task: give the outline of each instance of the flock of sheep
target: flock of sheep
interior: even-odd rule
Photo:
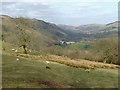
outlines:
[[[89,73],[91,70],[92,69],[85,69],[85,72]],[[16,53],[19,51],[15,49],[12,49],[12,51],[14,51]],[[48,66],[46,66],[46,69],[52,69]],[[45,62],[49,65],[51,63],[48,61]],[[19,61],[19,58],[16,58],[17,61]]]

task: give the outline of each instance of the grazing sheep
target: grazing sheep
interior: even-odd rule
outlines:
[[[89,73],[91,70],[92,69],[87,69],[84,71]]]
[[[19,58],[16,58],[17,61],[19,61]]]
[[[50,67],[46,66],[46,69],[52,69]]]
[[[15,51],[15,49],[12,49],[12,51]]]
[[[18,52],[18,50],[15,50],[15,52]]]
[[[45,62],[48,64],[51,62],[47,61]]]
[[[46,69],[52,69],[48,66],[46,66]],[[48,64],[51,62],[47,61],[45,62]]]

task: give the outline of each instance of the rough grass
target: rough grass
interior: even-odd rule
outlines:
[[[69,59],[71,58],[59,56],[53,55],[42,55],[38,56],[26,54],[12,53],[12,55],[24,57],[29,58],[33,58],[31,59],[38,60],[43,59],[44,60],[48,60],[62,64],[64,64],[72,67],[81,68],[89,69],[102,68],[110,68],[114,69],[115,68],[119,68],[120,66],[118,65],[110,64],[106,64],[98,62],[91,61],[85,60],[78,60],[80,61],[73,60]]]
[[[2,78],[2,82],[3,88],[17,88],[15,87],[24,88],[49,88],[54,87],[67,88],[108,88],[117,88],[118,86],[118,70],[117,68],[113,69],[107,68],[109,69],[103,68],[97,68],[93,70],[90,71],[90,73],[84,72],[86,71],[82,68],[72,68],[77,66],[78,65],[76,61],[72,65],[72,67],[69,67],[74,60],[69,59],[68,57],[64,57],[53,55],[41,55],[36,52],[33,51],[27,55],[23,54],[19,54],[23,52],[21,49],[13,45],[6,44],[5,51],[3,51],[3,61],[2,65],[3,67]],[[11,50],[13,47],[19,51],[16,55],[15,52],[12,56],[10,53],[14,53]],[[85,66],[88,61],[84,60],[78,61],[82,63],[83,63],[83,61]],[[51,61],[49,65],[44,61],[48,60]],[[46,66],[48,66],[52,69],[46,69]],[[21,60],[17,61],[16,62],[16,58],[18,58]],[[68,62],[64,62],[66,61],[70,61]],[[63,60],[65,61],[61,61],[62,60]]]
[[[101,68],[93,70],[89,73],[85,72],[85,70],[81,68],[75,68],[69,67],[65,65],[56,63],[54,62],[50,62],[49,67],[51,67],[51,69],[46,69],[45,67],[49,65],[43,59],[37,60],[32,60],[31,58],[27,58],[18,56],[13,56],[7,53],[3,52],[3,73],[2,77],[3,83],[2,82],[3,88],[17,88],[15,87],[24,88],[45,88],[58,87],[63,88],[61,87],[72,88],[70,87],[75,88],[118,88],[118,69],[103,69]],[[17,61],[16,62],[16,58],[18,58],[21,60]],[[32,81],[34,82],[29,82]],[[61,86],[62,85],[64,86]]]

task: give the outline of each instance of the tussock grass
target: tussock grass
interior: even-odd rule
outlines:
[[[34,60],[40,60],[41,59],[48,60],[48,57],[50,56],[46,55],[39,55],[39,56],[27,54],[14,53],[12,53],[12,55],[17,56],[25,57],[26,58],[30,58]]]
[[[44,60],[48,60],[54,62],[61,63],[59,64],[64,64],[71,67],[82,68],[88,69],[103,68],[110,68],[114,69],[115,68],[119,68],[120,66],[119,65],[109,64],[108,64],[97,62],[85,60],[78,60],[80,61],[74,60],[69,59],[71,58],[59,56],[53,55],[42,55],[38,56],[26,54],[22,54],[18,53],[20,54],[16,53],[12,53],[12,55],[19,56],[27,58],[32,58],[34,60],[40,60],[40,59]]]
[[[88,60],[84,61],[86,60],[82,61],[68,60],[52,60],[52,61],[56,62],[67,65],[72,67],[81,68],[89,69],[102,68],[114,68],[112,69],[117,68],[119,68],[120,66],[111,64],[97,63],[99,62],[87,61]]]

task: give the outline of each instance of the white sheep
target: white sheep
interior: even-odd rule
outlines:
[[[89,73],[91,70],[92,69],[87,69],[84,71]]]
[[[18,50],[15,50],[15,52],[18,52]]]
[[[17,61],[19,61],[19,58],[16,58]]]
[[[15,49],[12,49],[12,51],[15,51]]]
[[[46,69],[52,69],[48,66],[46,66]],[[47,61],[45,62],[48,64],[51,62]]]
[[[48,64],[51,62],[47,61],[45,62]]]

